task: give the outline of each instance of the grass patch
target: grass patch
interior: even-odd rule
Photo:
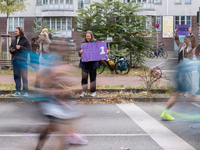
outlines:
[[[106,67],[103,73],[97,76],[119,76],[117,77],[123,76],[130,77],[128,76],[135,77],[140,77],[138,76],[142,75],[143,72],[141,68],[136,68],[138,69],[133,68],[132,67],[127,75],[119,75],[115,73],[115,71],[112,72],[112,74],[108,67]],[[13,70],[9,69],[4,69],[0,70],[0,75],[13,75]],[[75,73],[67,73],[66,76],[81,76],[81,72],[82,72],[81,68],[77,67],[78,71]],[[29,71],[28,70],[28,74],[31,75],[35,75],[35,72]]]
[[[143,74],[143,72],[142,68],[136,68],[138,69],[134,68],[130,68],[130,70],[128,74],[124,75],[120,75],[115,73],[115,71],[112,72],[112,74],[110,70],[107,66],[104,71],[102,71],[104,72],[97,76],[123,76],[130,77],[128,76],[134,77],[138,77]]]
[[[0,83],[0,90],[16,90],[15,87],[15,83]],[[29,84],[28,86],[29,90],[35,89],[34,88],[34,84]],[[23,86],[23,85],[22,84],[22,86]]]
[[[0,75],[13,75],[13,70],[9,69],[4,69],[0,70]]]

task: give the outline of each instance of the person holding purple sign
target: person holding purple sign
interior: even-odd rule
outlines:
[[[83,85],[87,85],[88,83],[88,74],[90,74],[90,90],[92,94],[90,95],[93,97],[97,96],[96,95],[96,78],[97,72],[96,70],[99,63],[98,61],[92,61],[86,62],[82,62],[82,60],[80,60],[80,66],[82,70],[82,78],[81,85],[82,83],[83,90],[80,96],[80,97],[84,97],[86,94],[87,89],[88,87]],[[85,33],[84,42],[82,43],[91,42],[95,42],[96,40],[93,35],[92,31],[88,31]],[[83,50],[81,50],[79,51],[79,55],[81,58],[81,54],[83,53]]]
[[[86,93],[88,86],[87,87],[88,81],[88,74],[90,74],[90,92],[92,93],[91,96],[94,97],[96,96],[96,79],[97,71],[97,67],[99,63],[99,61],[98,59],[87,61],[83,61],[83,59],[81,59],[80,62],[80,66],[82,70],[82,78],[81,82],[83,90],[80,96],[80,97],[84,97],[86,94]],[[95,39],[93,34],[92,31],[88,31],[85,33],[84,42],[81,43],[86,43],[91,42],[89,43],[97,42],[97,40]],[[79,52],[79,56],[82,57],[83,55],[83,51],[85,50],[81,49]],[[97,49],[95,49],[96,54],[98,54],[99,53]],[[93,52],[94,54],[94,51]],[[107,52],[108,54],[108,51]]]

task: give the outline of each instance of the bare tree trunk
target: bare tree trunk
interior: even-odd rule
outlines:
[[[7,60],[9,60],[9,41],[7,36]],[[6,29],[6,33],[8,36],[8,19],[9,15],[7,11],[7,16]],[[7,7],[8,5],[8,0],[7,1]]]
[[[8,38],[10,37],[7,37],[7,60],[9,60],[9,41]],[[7,14],[7,18],[6,29],[6,33],[8,36],[8,26],[7,28],[8,24],[8,16]]]

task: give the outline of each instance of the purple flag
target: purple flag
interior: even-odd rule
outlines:
[[[177,35],[187,35],[188,37],[189,33],[189,29],[188,31],[189,28],[189,25],[176,25],[177,29]]]
[[[107,59],[107,46],[105,41],[96,41],[98,42],[89,43],[91,42],[85,43],[81,43],[81,50],[83,50],[83,52],[81,56],[82,60],[82,62],[94,61],[105,60]]]

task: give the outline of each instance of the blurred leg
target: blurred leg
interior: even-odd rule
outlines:
[[[82,71],[82,79],[81,83],[82,85],[83,91],[87,91],[88,87],[88,72],[83,70]]]
[[[91,92],[95,92],[96,90],[96,80],[97,70],[95,69],[91,70],[90,71],[90,90]]]
[[[20,69],[18,68],[13,66],[14,80],[16,85],[16,89],[19,93],[21,90],[21,80]]]
[[[21,67],[20,72],[22,77],[23,85],[23,91],[28,91],[28,73],[27,69],[22,69]]]

